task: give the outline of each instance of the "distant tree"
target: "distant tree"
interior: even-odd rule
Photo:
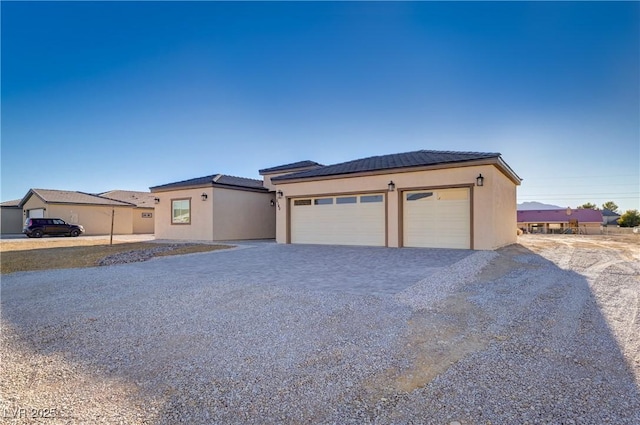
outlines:
[[[577,207],[579,209],[589,209],[598,210],[597,205],[593,204],[589,202],[586,203],[582,205]]]
[[[610,201],[609,201],[602,204],[602,208],[617,213],[618,208],[619,208],[617,204],[614,203],[616,202]]]
[[[618,221],[618,224],[622,227],[634,227],[640,225],[640,211],[633,209],[635,210],[628,210],[622,215]]]

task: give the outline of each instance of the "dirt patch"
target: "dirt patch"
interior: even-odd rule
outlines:
[[[524,310],[531,302],[557,302],[561,297],[553,286],[553,278],[545,281],[545,268],[553,269],[556,265],[575,270],[601,284],[607,281],[609,275],[622,273],[637,278],[637,272],[628,266],[628,262],[634,260],[638,253],[635,245],[611,238],[557,238],[553,235],[549,237],[532,237],[526,239],[526,244],[515,244],[498,250],[499,255],[480,271],[467,287],[471,292],[458,292],[446,298],[430,309],[416,311],[408,322],[406,333],[399,342],[403,355],[407,360],[407,367],[387,371],[370,379],[365,386],[369,402],[382,399],[392,399],[394,393],[409,393],[429,385],[432,380],[472,353],[483,350],[492,342],[503,343],[519,335],[513,335],[503,327],[509,323],[501,318],[502,313],[484,309],[473,301],[473,297],[492,297],[496,300],[517,297],[504,309]],[[638,371],[640,364],[640,355],[633,352],[639,344],[636,334],[640,297],[627,280],[625,285],[609,283],[592,291],[598,300],[602,300],[601,308],[611,321],[617,324],[619,340],[630,361],[630,366]],[[533,279],[542,283],[535,285]],[[496,322],[503,323],[495,327]]]
[[[481,272],[477,275],[476,280],[481,282],[499,279],[515,270],[526,270],[538,267],[536,266],[517,261],[513,258],[519,255],[527,255],[532,253],[521,245],[515,244],[498,250],[499,256],[492,260],[487,267],[483,268]]]
[[[576,249],[578,248],[597,249],[615,250],[626,259],[631,260],[640,260],[640,234],[638,235],[593,235],[589,236],[577,235],[524,235],[519,238],[519,243],[535,252],[539,252],[545,249],[554,249],[560,246],[564,246]]]
[[[191,244],[132,243],[122,243],[111,245],[95,245],[33,249],[13,250],[2,252],[1,256],[0,273],[4,274],[22,271],[27,271],[91,267],[102,264],[99,262],[105,258],[111,258],[123,254],[144,260],[158,256],[179,255],[210,251],[231,248],[227,245]]]
[[[415,313],[408,324],[408,332],[403,341],[406,348],[406,356],[411,359],[409,368],[398,371],[388,371],[383,380],[390,383],[394,390],[408,393],[418,388],[424,387],[437,376],[463,357],[470,353],[484,348],[488,342],[488,338],[476,332],[475,323],[485,320],[484,315],[480,309],[468,301],[466,294],[460,293],[452,296],[443,301],[437,311],[422,311]]]
[[[0,252],[19,251],[34,249],[39,249],[61,247],[83,246],[110,245],[110,238],[107,234],[106,236],[82,236],[74,238],[72,237],[58,237],[54,236],[39,238],[27,238],[26,236],[18,239],[4,239],[0,240]],[[149,235],[114,235],[112,243],[117,244],[153,241],[153,237]]]

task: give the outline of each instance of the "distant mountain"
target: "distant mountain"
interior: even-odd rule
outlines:
[[[534,201],[529,201],[531,202],[524,202],[520,204],[517,204],[517,209],[520,210],[544,210],[560,209],[564,208],[559,206],[548,204],[546,204]]]

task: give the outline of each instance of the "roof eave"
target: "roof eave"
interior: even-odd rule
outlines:
[[[234,190],[251,191],[253,192],[268,193],[269,191],[270,190],[264,187],[258,187],[242,186],[226,184],[218,183],[214,183],[212,186],[215,188],[227,189]]]
[[[263,176],[275,174],[289,174],[314,169],[321,168],[322,166],[318,164],[318,165],[299,167],[279,170],[273,171],[267,171],[261,170],[260,169],[259,174]]]
[[[81,206],[84,205],[89,206],[122,207],[135,207],[135,204],[125,203],[124,202],[119,204],[103,203],[83,202],[61,201],[48,201],[47,204],[50,205],[77,205]]]
[[[500,157],[489,158],[461,161],[442,163],[429,165],[389,168],[378,170],[356,172],[331,175],[294,178],[287,178],[284,176],[272,180],[274,185],[323,180],[328,180],[346,178],[363,177],[376,175],[405,173],[412,172],[444,169],[458,167],[467,167],[483,165],[494,165],[516,185],[520,185],[522,180]]]
[[[501,156],[497,158],[497,162],[496,166],[514,183],[519,186],[523,179],[515,173],[511,167],[503,160]]]
[[[174,186],[168,187],[164,185],[152,187],[149,188],[151,193],[166,192],[171,191],[191,189],[204,188],[213,187],[213,182],[206,182],[208,183],[192,184],[178,186]]]
[[[29,189],[27,193],[22,199],[18,205],[22,208],[30,198],[34,195],[38,197],[41,201],[45,203],[50,203],[45,199],[33,189]]]
[[[166,188],[150,187],[151,193],[172,192],[171,191],[185,190],[207,188],[220,188],[240,190],[246,191],[263,192],[270,192],[267,188],[244,186],[232,185],[220,183],[209,182],[205,184],[197,184]]]

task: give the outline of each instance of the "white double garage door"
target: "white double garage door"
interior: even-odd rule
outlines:
[[[372,194],[362,194],[300,198],[291,200],[291,243],[381,246],[386,246],[387,223],[386,214],[386,193]],[[470,195],[468,187],[451,189],[404,191],[400,193],[402,197],[402,221],[401,226],[403,246],[408,247],[457,248],[470,249],[470,228],[471,224]],[[399,225],[393,222],[388,225]]]

